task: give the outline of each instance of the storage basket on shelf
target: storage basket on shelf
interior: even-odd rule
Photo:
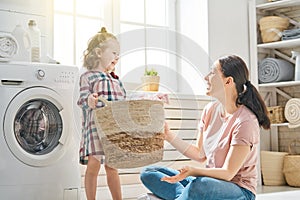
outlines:
[[[275,16],[265,16],[267,17],[262,17],[259,21],[260,28],[262,40],[265,43],[278,41],[280,40],[282,35],[282,31],[287,29],[289,25],[289,20],[290,19],[281,17]]]
[[[164,115],[163,102],[155,100],[133,100],[109,102],[101,97],[98,98],[106,105],[104,107],[95,109],[95,122],[105,155],[105,160],[107,165],[114,168],[134,168],[149,165],[161,161],[163,157],[164,135],[163,136],[165,116]]]
[[[264,185],[277,186],[282,185],[286,185],[286,183],[283,172],[283,167],[284,157],[289,154],[286,152],[281,152],[265,151],[261,151],[261,167],[262,177]]]
[[[286,121],[284,114],[284,106],[274,106],[272,107],[267,107],[268,115],[270,119],[271,123],[282,123]]]
[[[287,184],[291,186],[298,187],[300,187],[300,151],[299,153],[300,145],[300,140],[293,140],[289,146],[289,155],[288,155],[284,157],[284,161],[283,172],[285,176]]]

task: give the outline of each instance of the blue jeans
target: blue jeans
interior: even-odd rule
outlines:
[[[254,200],[255,196],[253,193],[246,189],[239,186],[234,183],[213,178],[207,177],[189,177],[179,182],[172,184],[159,180],[165,176],[173,176],[180,173],[176,170],[164,167],[151,166],[145,168],[141,173],[140,177],[143,184],[155,195],[160,198],[167,200],[232,200]]]

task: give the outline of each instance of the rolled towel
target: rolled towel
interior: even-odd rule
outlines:
[[[285,116],[285,117],[289,123],[289,128],[295,128],[300,127],[300,98],[292,98],[286,103],[284,112]]]
[[[18,49],[18,45],[16,40],[12,35],[4,33],[0,33],[0,58],[11,58],[16,54]]]
[[[272,58],[264,58],[258,66],[258,78],[260,83],[268,83],[284,81],[289,81],[293,80],[294,76],[294,65],[287,61],[282,59]]]

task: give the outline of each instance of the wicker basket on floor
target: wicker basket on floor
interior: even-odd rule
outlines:
[[[263,181],[264,185],[274,186],[285,185],[286,185],[286,183],[282,169],[283,169],[283,167],[284,157],[289,154],[286,152],[281,152],[265,151],[261,151],[261,168]]]
[[[95,120],[98,134],[101,139],[102,145],[105,155],[105,161],[108,166],[115,168],[134,168],[148,165],[162,160],[163,156],[164,136],[163,134],[165,117],[164,116],[163,102],[151,100],[139,100],[119,101],[109,102],[101,97],[99,99],[107,105],[95,110]]]
[[[285,156],[284,161],[283,171],[286,179],[286,181],[289,186],[300,187],[300,155],[293,155],[291,154],[300,153],[296,151],[295,150],[296,147],[300,147],[300,140],[295,140],[291,142],[289,146],[289,151],[290,155]]]

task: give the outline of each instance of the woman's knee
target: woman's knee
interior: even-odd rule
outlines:
[[[199,193],[204,192],[206,193],[211,191],[210,190],[212,186],[210,183],[211,182],[207,180],[206,177],[198,177],[194,179],[191,183],[190,188],[190,192],[195,193],[201,194]]]
[[[140,178],[142,182],[146,181],[147,180],[150,175],[151,177],[151,172],[153,172],[154,168],[153,166],[149,166],[144,168],[143,168],[140,174]]]
[[[144,184],[148,182],[152,182],[157,179],[159,179],[159,181],[162,175],[161,171],[163,168],[164,167],[154,166],[148,166],[144,168],[143,168],[140,174],[140,178],[141,180]]]

